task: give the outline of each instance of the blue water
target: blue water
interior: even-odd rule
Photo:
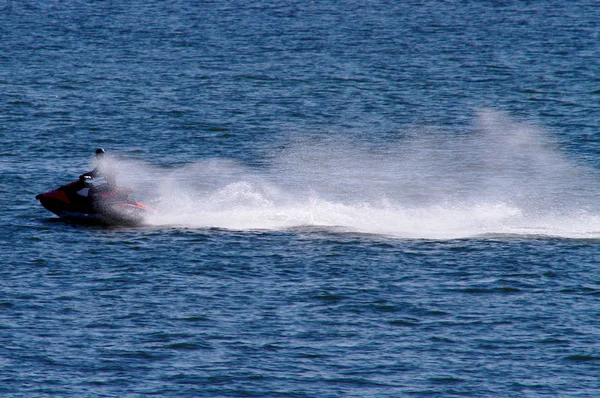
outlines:
[[[188,396],[251,397],[543,396],[596,397],[600,389],[600,159],[600,8],[595,1],[374,1],[254,2],[146,1],[87,1],[59,2],[0,0],[0,395],[5,396]],[[134,228],[76,225],[60,221],[36,203],[35,195],[72,180],[91,168],[91,157],[96,147],[106,148],[121,185],[133,187],[137,197],[158,210],[143,226]]]

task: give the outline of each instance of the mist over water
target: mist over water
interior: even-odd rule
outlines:
[[[543,235],[582,238],[600,238],[600,213],[598,209],[597,175],[593,170],[570,161],[557,145],[550,133],[528,122],[517,121],[498,111],[484,110],[478,113],[472,129],[462,132],[415,130],[400,134],[397,140],[388,140],[384,146],[378,146],[366,140],[344,138],[338,134],[308,136],[289,143],[274,156],[269,168],[253,169],[227,159],[210,159],[167,170],[127,161],[119,161],[121,184],[132,186],[157,209],[157,214],[148,221],[151,225],[202,228],[210,227],[245,230],[263,229],[274,230],[301,227],[318,227],[363,233],[381,234],[403,238],[447,239],[485,235]]]

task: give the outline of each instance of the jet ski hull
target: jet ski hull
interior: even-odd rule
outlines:
[[[44,208],[61,218],[72,222],[114,225],[142,225],[149,216],[153,214],[154,210],[143,203],[129,197],[131,189],[119,189],[88,195],[87,190],[84,195],[80,193],[86,188],[81,182],[76,181],[56,189],[37,195],[36,198]]]

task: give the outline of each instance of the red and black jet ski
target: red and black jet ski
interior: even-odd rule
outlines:
[[[97,178],[85,177],[53,190],[35,196],[44,208],[64,219],[76,222],[91,223],[98,223],[112,225],[138,225],[143,224],[146,218],[154,213],[153,209],[141,202],[137,201],[131,197],[132,189],[128,188],[110,188],[103,177]]]

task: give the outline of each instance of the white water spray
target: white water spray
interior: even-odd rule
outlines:
[[[148,221],[152,224],[196,228],[212,227],[241,230],[265,229],[278,230],[307,226],[408,238],[448,239],[486,235],[537,235],[582,238],[600,238],[600,211],[596,172],[570,161],[559,151],[547,132],[526,123],[517,122],[498,112],[484,111],[479,114],[475,131],[467,134],[434,134],[430,132],[414,133],[394,142],[377,145],[349,141],[338,136],[309,138],[292,143],[278,155],[267,170],[254,171],[232,161],[214,160],[198,162],[176,169],[167,171],[124,161],[118,161],[121,185],[130,185],[157,208],[157,214]]]

